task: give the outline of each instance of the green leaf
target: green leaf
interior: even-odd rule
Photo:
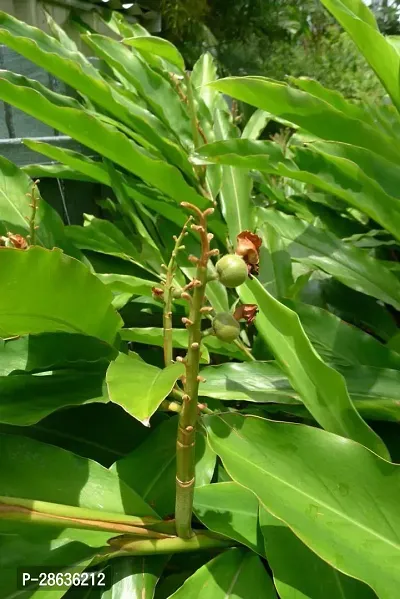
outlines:
[[[73,225],[66,227],[66,235],[74,244],[78,248],[111,255],[131,262],[153,273],[155,271],[147,265],[140,252],[124,233],[115,225],[112,222],[89,215],[85,215],[85,222],[84,226]]]
[[[97,368],[99,364],[105,364],[116,357],[117,351],[111,346],[96,338],[87,336],[68,333],[45,333],[6,340],[0,344],[0,376],[5,376],[15,371],[43,371],[65,369],[84,369]]]
[[[362,365],[400,370],[400,354],[392,351],[390,347],[379,342],[376,338],[360,329],[342,320],[336,315],[321,308],[304,303],[291,301],[285,303],[298,314],[302,325],[308,337],[319,354],[324,360],[331,361],[341,365]]]
[[[260,265],[259,280],[268,291],[275,297],[286,297],[290,296],[290,290],[294,284],[290,254],[284,244],[282,237],[278,235],[275,229],[267,223],[263,223],[258,231],[263,241],[260,251]]]
[[[355,145],[366,148],[378,153],[395,162],[399,161],[400,149],[399,144],[393,143],[393,139],[368,123],[351,117],[337,110],[325,101],[310,94],[283,84],[261,77],[230,77],[210,84],[216,89],[233,97],[292,122],[314,135],[326,140],[337,141]],[[391,49],[399,62],[400,58],[392,47]],[[323,0],[326,6],[329,0]]]
[[[54,535],[43,532],[40,539],[29,540],[15,535],[0,535],[0,549],[2,557],[0,561],[0,574],[1,580],[0,599],[12,599],[17,594],[22,599],[41,599],[43,595],[43,587],[38,587],[38,583],[32,583],[24,590],[16,590],[17,573],[22,563],[25,568],[41,566],[45,569],[50,568],[59,572],[65,571],[80,572],[84,570],[98,551],[96,547],[90,547],[81,542],[62,538],[54,539]],[[59,588],[46,588],[46,599],[58,599],[66,594],[66,586]]]
[[[185,108],[178,95],[169,82],[161,75],[152,69],[139,53],[131,51],[121,43],[108,37],[99,35],[89,35],[82,37],[85,41],[96,54],[108,64],[119,72],[134,86],[138,93],[152,110],[184,145],[190,149],[193,147],[193,143],[189,117]],[[134,40],[151,40],[155,38],[149,37],[147,38],[134,38]]]
[[[122,293],[126,293],[132,296],[143,296],[152,297],[152,289],[157,285],[156,281],[152,281],[129,275],[109,274],[102,274],[96,273],[97,278],[99,278],[103,284],[109,287],[113,293],[117,294]]]
[[[288,525],[300,540],[320,557],[342,572],[365,582],[375,590],[380,599],[392,599],[396,594],[400,579],[400,572],[398,567],[400,547],[398,535],[400,520],[397,498],[400,491],[400,480],[398,467],[385,461],[359,444],[313,427],[269,421],[254,417],[246,417],[236,414],[207,417],[211,447],[221,456],[225,468],[233,479],[253,492],[268,511]]]
[[[187,162],[185,155],[179,147],[167,139],[169,134],[168,130],[155,115],[135,102],[130,100],[114,86],[104,80],[97,69],[79,52],[72,52],[63,44],[39,29],[30,26],[5,13],[0,11],[0,41],[28,59],[66,83],[71,87],[90,99],[105,111],[129,127],[131,127],[152,144],[178,163]],[[50,94],[43,85],[28,82],[29,85],[41,90],[41,94],[49,98]],[[64,103],[72,101],[63,96],[52,93],[52,97],[58,97]],[[11,74],[13,83],[17,78],[22,82],[24,78]],[[3,70],[2,77],[10,77],[8,73]],[[69,135],[70,131],[65,132]]]
[[[217,79],[217,68],[213,57],[210,52],[205,52],[198,60],[195,64],[191,76],[191,83],[196,92],[201,98],[210,111],[210,115],[214,113],[215,104],[218,92],[207,85],[209,83]]]
[[[251,139],[256,140],[265,128],[271,119],[271,114],[259,109],[257,109],[251,116],[244,128],[241,137],[243,139]]]
[[[286,374],[294,389],[298,391],[305,406],[321,426],[327,430],[362,443],[380,455],[388,458],[388,452],[382,441],[362,419],[354,407],[347,391],[344,379],[339,373],[324,363],[312,346],[305,333],[296,314],[271,296],[255,278],[238,289],[240,298],[243,303],[257,304],[260,310],[256,320],[256,326],[264,340],[274,353],[277,360]]]
[[[112,343],[122,322],[120,317],[111,306],[111,293],[82,263],[63,254],[60,250],[56,249],[50,251],[39,247],[33,247],[25,251],[5,248],[0,250],[0,266],[3,288],[8,291],[0,296],[0,336],[5,337],[34,333],[63,331],[90,335],[108,343]]]
[[[395,307],[400,309],[400,283],[394,274],[363,250],[347,244],[328,231],[316,227],[297,218],[272,209],[266,209],[258,208],[258,219],[260,223],[271,225],[275,230],[278,237],[284,240],[293,259],[309,266],[318,268],[334,277],[351,288],[376,298]]]
[[[111,363],[107,371],[106,379],[108,391],[111,401],[121,406],[136,419],[146,426],[150,426],[149,419],[163,401],[171,391],[176,381],[184,373],[184,365],[178,362],[170,365],[162,370],[143,361],[135,354],[127,355],[120,353],[116,360]]]
[[[162,328],[152,327],[139,327],[137,328],[122,329],[121,334],[121,339],[131,341],[137,343],[149,345],[154,345],[162,348],[164,344],[164,331]],[[187,329],[174,329],[172,342],[174,347],[187,350],[188,346],[189,335]],[[200,358],[200,363],[210,363],[210,356],[207,348],[203,343],[201,347]]]
[[[42,142],[31,140],[25,140],[24,143],[33,150],[45,155],[53,160],[62,162],[76,171],[58,172],[59,166],[55,172],[49,172],[51,167],[43,166],[45,174],[50,176],[60,176],[60,178],[65,178],[65,174],[73,178],[77,177],[72,174],[76,172],[91,180],[95,180],[111,187],[112,183],[108,170],[103,163],[97,162],[88,157],[71,150],[58,147]],[[166,198],[159,199],[157,194],[150,195],[140,191],[136,182],[129,180],[125,175],[122,185],[123,191],[133,200],[142,204],[161,214],[172,222],[182,226],[186,220],[186,216],[181,210],[177,209],[174,202],[168,202]]]
[[[257,553],[264,557],[264,548],[258,525],[258,501],[255,495],[243,487],[233,482],[221,482],[196,488],[194,498],[194,508],[196,516],[208,529],[231,538],[248,547]]]
[[[15,165],[3,157],[0,158],[0,234],[4,235],[8,232],[25,236],[29,235],[29,225],[28,220],[32,215],[31,200],[26,194],[32,193],[33,183],[29,177]],[[38,202],[38,208],[35,219],[35,226],[38,227],[35,234],[38,243],[50,249],[61,242],[64,234],[62,220],[54,209],[41,198]]]
[[[301,398],[300,394],[295,391],[281,369],[273,362],[250,362],[240,364],[232,363],[202,368],[202,376],[206,377],[206,382],[201,383],[199,390],[201,396],[230,401],[244,401],[260,403],[275,403],[280,405],[276,409],[310,418],[309,412],[299,405]],[[349,394],[355,407],[363,418],[374,420],[387,420],[396,422],[400,421],[400,407],[398,401],[398,390],[400,382],[400,374],[398,370],[382,369],[368,366],[346,367],[342,366],[337,368],[344,377]],[[272,409],[266,406],[267,411]]]
[[[101,599],[153,599],[156,585],[170,556],[158,555],[151,556],[135,557],[131,556],[114,560],[112,560],[108,566],[111,570],[111,587],[102,593]]]
[[[164,412],[159,411],[151,418],[151,429],[144,427],[120,407],[112,402],[104,403],[87,404],[76,407],[67,408],[54,412],[36,424],[29,426],[22,426],[0,425],[0,432],[8,434],[25,436],[49,444],[57,446],[89,459],[93,460],[108,468],[117,460],[128,454],[144,440],[157,425],[168,417]],[[95,421],[96,426],[92,426]]]
[[[270,566],[273,572],[274,582],[281,599],[336,599],[340,597],[344,599],[372,599],[377,598],[372,589],[358,581],[343,574],[324,561],[314,553],[280,520],[260,506],[260,523],[265,542],[265,552]]]
[[[174,513],[175,503],[176,440],[178,421],[178,417],[172,417],[159,425],[142,444],[127,456],[119,460],[112,466],[111,470],[117,473],[120,478],[133,489],[163,517]],[[196,486],[200,487],[211,482],[215,466],[215,454],[208,446],[204,437],[199,431],[196,436]]]
[[[328,9],[347,32],[371,66],[391,97],[398,110],[400,109],[400,93],[398,81],[398,74],[400,70],[400,57],[396,50],[379,31],[376,25],[372,14],[361,0],[322,0],[323,5]],[[360,14],[364,15],[361,19]]]
[[[95,462],[78,456],[65,450],[24,437],[12,435],[0,435],[2,452],[0,496],[17,497],[85,508],[92,510],[102,510],[119,514],[131,514],[137,516],[155,516],[155,512],[146,504],[140,496],[131,489],[114,473]]]
[[[77,370],[64,370],[43,372],[39,374],[16,373],[10,376],[0,376],[0,422],[22,426],[30,425],[36,423],[56,410],[69,406],[85,404],[91,402],[108,402],[109,398],[103,386],[106,368],[103,366],[91,371]]]
[[[4,71],[0,77],[0,97],[4,100],[34,117],[66,134],[118,164],[179,202],[185,197],[187,201],[191,202],[200,206],[205,206],[207,202],[187,183],[178,169],[164,161],[154,157],[122,133],[114,126],[104,122],[85,110],[66,107],[56,105],[35,91],[23,85],[23,80],[20,85],[10,84],[4,77]]]
[[[314,185],[344,200],[354,207],[365,213],[393,234],[395,238],[399,239],[400,215],[398,192],[394,193],[397,197],[390,196],[379,184],[383,178],[388,182],[383,185],[387,189],[393,190],[398,176],[397,169],[387,160],[377,158],[375,162],[374,154],[361,148],[354,148],[347,150],[344,144],[311,144],[306,148],[296,148],[294,159],[299,170],[293,173],[291,168],[279,167],[279,171],[286,176]],[[379,178],[375,177],[375,168],[381,172]],[[374,169],[370,163],[375,163]]]
[[[252,181],[248,172],[242,169],[238,169],[231,166],[222,166],[222,181],[219,196],[223,215],[228,226],[229,235],[233,244],[238,234],[243,231],[251,229],[250,206],[250,197],[252,186]],[[230,115],[221,110],[216,110],[214,118],[215,120],[214,126],[216,138],[220,140],[238,136],[237,128],[230,121]]]
[[[183,585],[176,592],[171,595],[169,599],[224,599],[228,597],[234,599],[261,599],[276,599],[276,594],[271,580],[258,556],[238,548],[233,548],[221,554],[203,566],[187,579]]]
[[[135,47],[137,50],[149,52],[166,60],[177,67],[182,71],[185,71],[185,65],[183,57],[174,45],[169,41],[159,37],[153,36],[144,36],[140,37],[125,38],[121,41],[127,45]]]

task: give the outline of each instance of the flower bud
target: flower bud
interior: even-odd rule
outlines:
[[[248,277],[248,269],[246,263],[240,256],[233,254],[227,254],[220,259],[216,264],[216,268],[220,282],[226,287],[231,288],[237,287],[244,283]]]
[[[233,315],[227,312],[223,312],[216,315],[213,320],[212,325],[214,332],[218,339],[222,341],[228,342],[232,342],[239,337],[240,330],[240,326],[233,316]]]

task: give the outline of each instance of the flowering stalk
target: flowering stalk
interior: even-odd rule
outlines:
[[[186,229],[192,217],[190,217],[186,222],[179,236],[178,237],[174,236],[175,244],[168,266],[166,268],[166,276],[164,285],[162,290],[164,299],[163,323],[164,345],[164,361],[166,367],[173,362],[173,339],[172,316],[172,305],[174,289],[173,282],[176,269],[176,257],[179,250],[184,249],[182,243],[183,239],[187,234]]]
[[[191,261],[197,265],[195,279],[186,287],[193,290],[189,298],[190,309],[188,318],[184,318],[183,321],[189,333],[189,338],[187,355],[183,360],[185,367],[183,403],[179,416],[179,423],[177,439],[176,504],[175,509],[176,531],[178,536],[184,539],[189,539],[192,535],[191,523],[195,477],[195,441],[198,410],[199,364],[200,358],[202,310],[204,306],[205,293],[207,281],[207,266],[210,256],[218,254],[218,250],[210,250],[210,242],[213,236],[207,232],[207,216],[213,213],[213,207],[202,212],[195,206],[184,202],[180,205],[193,211],[198,219],[198,224],[191,225],[192,230],[198,232],[201,240],[201,254],[200,258],[190,257]]]
[[[31,199],[31,203],[29,205],[32,210],[30,218],[28,219],[30,231],[29,238],[29,244],[34,246],[36,239],[36,230],[38,227],[35,223],[38,208],[39,200],[39,196],[38,185],[40,181],[37,180],[33,182],[31,192],[26,195]]]

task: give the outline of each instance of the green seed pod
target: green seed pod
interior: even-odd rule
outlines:
[[[240,330],[240,326],[233,316],[233,315],[227,312],[223,312],[216,315],[212,323],[213,328],[214,332],[218,339],[222,341],[228,342],[232,342],[239,337]]]
[[[248,276],[248,270],[245,262],[240,256],[233,254],[228,254],[224,256],[217,262],[216,267],[220,282],[226,287],[231,288],[237,287],[244,283]]]

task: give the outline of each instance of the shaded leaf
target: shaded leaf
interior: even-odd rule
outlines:
[[[173,416],[158,426],[143,443],[127,456],[116,462],[112,467],[112,471],[116,472],[121,479],[130,486],[163,517],[173,514],[175,505],[176,441],[178,418]],[[210,483],[215,467],[215,454],[210,449],[203,435],[198,432],[196,436],[196,486],[201,486]]]
[[[263,557],[265,552],[258,524],[258,501],[255,495],[243,487],[233,482],[221,482],[196,488],[194,499],[194,508],[197,518],[209,529],[233,539],[245,545]]]
[[[226,599],[227,595],[233,599],[258,599],[262,597],[266,599],[277,599],[272,582],[258,556],[238,548],[233,548],[223,553],[209,562],[188,578],[178,590],[171,595],[171,599]]]

